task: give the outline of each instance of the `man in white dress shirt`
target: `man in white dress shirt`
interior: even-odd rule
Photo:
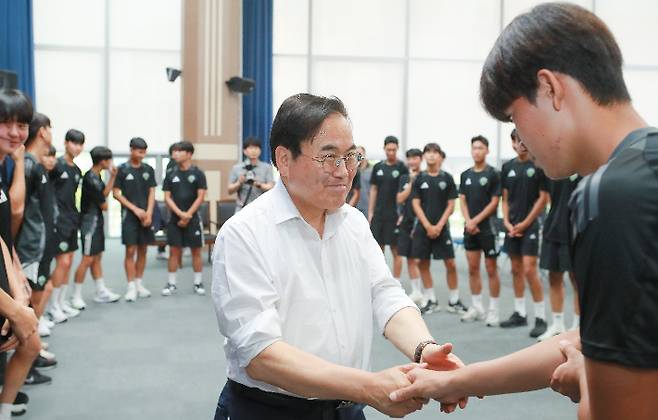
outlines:
[[[338,419],[343,420],[364,419],[363,406],[369,405],[390,416],[403,416],[421,408],[426,399],[393,404],[388,396],[391,391],[408,384],[405,373],[413,364],[391,368],[380,372],[369,372],[372,335],[375,328],[410,359],[440,370],[454,369],[463,365],[451,352],[451,344],[437,345],[414,304],[393,277],[362,213],[344,203],[361,156],[357,153],[346,109],[340,99],[298,94],[283,102],[274,120],[270,139],[272,155],[282,178],[273,188],[226,222],[220,232],[214,249],[212,294],[221,333],[226,337],[227,381],[219,400],[214,419]],[[442,410],[453,411],[456,405],[445,405]]]

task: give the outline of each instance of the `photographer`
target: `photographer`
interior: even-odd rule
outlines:
[[[270,190],[274,186],[272,166],[259,160],[261,153],[261,143],[259,139],[255,137],[249,137],[244,141],[243,150],[245,157],[244,161],[235,165],[232,169],[230,176],[228,188],[229,195],[237,192],[236,207],[236,212],[253,201],[266,191]]]

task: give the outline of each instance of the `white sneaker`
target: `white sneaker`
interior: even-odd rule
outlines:
[[[162,296],[170,296],[177,290],[177,286],[175,284],[167,283],[161,292]]]
[[[82,298],[78,296],[73,296],[75,297],[71,298],[70,305],[73,308],[81,311],[85,309],[86,308],[86,304]]]
[[[46,317],[41,317],[41,319],[45,322],[46,326],[50,329],[52,329],[55,327],[55,323]]]
[[[205,295],[205,289],[202,283],[200,283],[194,285],[194,290],[196,294],[201,295]]]
[[[38,328],[38,332],[40,337],[46,337],[50,336],[51,332],[51,331],[46,322],[46,318],[42,316],[39,320]]]
[[[47,350],[49,346],[50,345],[46,342],[42,340],[41,343],[41,350]]]
[[[50,361],[51,360],[56,360],[56,355],[44,349],[41,349],[39,355],[42,357]]]
[[[120,299],[120,295],[115,293],[108,289],[109,288],[104,287],[97,291],[95,296],[94,301],[98,303],[112,303],[117,301]]]
[[[497,327],[499,324],[499,313],[497,309],[489,309],[487,315],[485,323],[487,327]]]
[[[137,296],[140,298],[147,298],[151,296],[151,292],[147,289],[141,284],[140,284],[138,285],[137,286]]]
[[[136,301],[137,297],[137,289],[134,283],[135,282],[129,282],[128,285],[126,293],[123,299],[127,302],[132,302]]]
[[[416,290],[413,290],[408,296],[416,305],[420,305],[422,303],[423,299],[423,295],[420,291]]]
[[[72,318],[76,317],[80,314],[80,310],[73,308],[68,302],[64,302],[61,304],[61,308],[64,313],[68,318]]]
[[[546,330],[546,332],[541,335],[536,339],[539,341],[544,341],[554,336],[558,335],[562,333],[566,330],[563,324],[562,325],[558,325],[557,326],[555,322]]]
[[[467,311],[464,315],[460,318],[462,322],[471,322],[484,320],[486,317],[484,311],[477,310],[477,309],[472,306]]]
[[[55,324],[59,324],[67,321],[69,319],[68,318],[59,306],[55,306],[51,307],[48,313],[51,319]]]

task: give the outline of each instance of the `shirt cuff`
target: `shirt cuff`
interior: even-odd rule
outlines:
[[[282,336],[279,315],[275,308],[271,308],[262,312],[234,332],[229,338],[237,352],[239,367],[246,368],[252,360],[266,348],[275,342],[280,340]]]
[[[411,307],[420,312],[416,304],[407,296],[402,288],[398,285],[391,285],[377,290],[373,300],[373,308],[375,317],[381,334],[383,335],[387,324],[394,315],[401,310],[407,307]]]

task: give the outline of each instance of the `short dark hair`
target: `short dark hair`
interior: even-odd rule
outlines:
[[[423,154],[432,151],[438,152],[444,159],[445,157],[445,153],[441,148],[438,143],[434,142],[430,142],[425,145],[423,149]]]
[[[388,135],[384,140],[384,146],[385,146],[391,143],[398,145],[399,145],[399,141],[398,138],[392,135]]]
[[[85,143],[85,137],[84,133],[76,129],[69,129],[66,133],[65,137],[65,141],[71,142],[77,144],[81,144],[81,145]]]
[[[596,15],[579,6],[562,3],[546,3],[535,7],[530,11],[516,17],[500,34],[486,60],[482,70],[480,82],[480,99],[486,111],[499,121],[508,121],[509,117],[505,112],[514,100],[523,97],[534,105],[538,86],[537,72],[542,69],[563,73],[577,80],[596,103],[603,106],[631,101],[623,78],[622,67],[623,61],[621,52],[609,28]]]
[[[510,136],[510,138],[513,140],[517,141],[518,139],[518,133],[516,128],[515,128],[511,131]]]
[[[90,153],[92,160],[93,166],[105,160],[112,159],[113,157],[112,151],[108,148],[104,146],[96,146],[91,149]]]
[[[11,122],[15,121],[24,124],[29,124],[32,120],[34,110],[30,99],[20,91],[15,89],[0,89],[0,123]]]
[[[181,141],[172,145],[172,152],[175,151],[181,151],[188,152],[192,154],[194,154],[194,147],[192,143],[188,141]]]
[[[276,166],[275,150],[279,146],[283,146],[291,152],[294,160],[301,154],[301,143],[311,141],[326,118],[330,115],[336,113],[348,118],[348,113],[342,101],[335,96],[327,97],[301,93],[289,97],[282,103],[274,119],[270,135],[270,147],[272,162]]]
[[[487,148],[489,147],[489,143],[488,139],[481,135],[476,135],[478,136],[474,136],[471,140],[471,144],[472,144],[479,141],[480,142],[486,146]]]
[[[416,148],[412,148],[408,150],[407,149],[406,156],[407,158],[412,157],[422,157],[423,152],[420,149]]]
[[[250,146],[256,146],[262,149],[262,145],[260,139],[257,137],[251,136],[244,140],[243,145],[243,150]]]
[[[32,120],[29,124],[29,131],[27,139],[24,146],[28,147],[35,140],[38,133],[41,128],[46,127],[50,127],[51,123],[50,119],[46,115],[36,112],[33,115]]]
[[[56,148],[52,145],[50,145],[47,152],[46,151],[46,156],[55,156],[56,154]]]
[[[130,141],[129,145],[130,149],[134,149],[145,150],[149,147],[148,146],[146,142],[143,138],[139,137],[133,137]]]
[[[169,156],[171,156],[174,149],[174,148],[178,142],[175,142],[173,143],[169,146],[168,151]]]

